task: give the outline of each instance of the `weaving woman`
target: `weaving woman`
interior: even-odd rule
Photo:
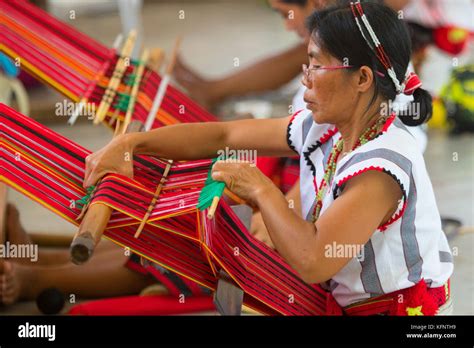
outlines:
[[[453,269],[452,258],[447,241],[443,233],[433,191],[422,156],[413,137],[403,124],[413,126],[426,121],[431,113],[431,98],[414,74],[406,74],[411,52],[409,37],[406,28],[393,11],[382,5],[356,2],[348,6],[333,8],[314,13],[308,21],[311,38],[308,48],[309,66],[303,66],[307,110],[296,113],[293,117],[269,120],[246,120],[223,123],[185,124],[167,127],[140,134],[131,134],[118,137],[104,148],[88,157],[84,186],[94,185],[105,173],[116,172],[129,176],[133,175],[131,163],[124,161],[124,153],[144,153],[172,159],[193,159],[215,157],[218,150],[226,148],[257,150],[259,155],[290,156],[295,152],[301,157],[301,212],[296,212],[290,208],[284,196],[258,169],[246,163],[217,162],[213,169],[213,179],[225,182],[229,189],[261,212],[269,237],[278,253],[309,283],[320,283],[330,291],[338,305],[348,314],[432,315],[449,311],[449,278]],[[411,114],[398,117],[385,111],[387,103],[401,93],[414,95],[414,104],[410,105]],[[338,253],[339,246],[361,246],[363,259],[349,252]]]

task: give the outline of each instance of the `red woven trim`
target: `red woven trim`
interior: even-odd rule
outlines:
[[[402,208],[391,217],[386,223],[379,227],[378,228],[381,232],[385,231],[388,227],[389,226],[396,221],[402,217],[405,211],[407,204],[406,200],[405,200]]]
[[[320,143],[319,147],[320,146],[330,139],[331,137],[335,135],[338,131],[337,127],[336,126],[335,128],[329,129],[326,133],[321,136],[319,140]]]
[[[349,175],[338,181],[337,186],[340,187],[349,180],[358,175],[368,171],[371,170],[381,171],[382,172],[386,170],[382,167],[374,166],[370,166],[365,168],[364,168]]]
[[[387,120],[382,129],[382,133],[385,133],[388,129],[393,123],[396,117],[396,114],[394,113],[392,113]]]
[[[301,112],[305,110],[303,109],[296,111],[292,116],[289,122],[289,124],[291,124],[297,115],[301,113]]]
[[[370,302],[357,305],[357,304],[353,307],[348,308],[343,310],[345,314],[351,316],[366,316],[380,314],[384,313],[388,313],[393,305],[393,298],[383,298],[381,299],[375,298]]]
[[[384,232],[390,225],[402,217],[406,209],[407,203],[406,199],[407,195],[405,189],[401,183],[395,175],[390,171],[382,167],[374,166],[370,166],[359,170],[345,177],[339,181],[336,186],[336,189],[340,187],[349,180],[356,176],[371,170],[382,172],[388,174],[399,184],[402,191],[402,199],[404,199],[404,203],[402,208],[398,211],[385,223],[377,228],[380,232]]]
[[[446,303],[450,296],[449,289],[446,295],[445,285],[435,288],[428,288],[424,280],[421,280],[419,283],[411,287],[403,289],[387,294],[372,298],[361,303],[352,305],[344,309],[344,314],[352,316],[361,316],[381,314],[385,314],[403,316],[407,316],[406,307],[412,307],[423,306],[422,311],[424,315],[435,315],[441,305]],[[398,303],[399,295],[403,295],[404,303]],[[448,279],[448,290],[451,282]]]

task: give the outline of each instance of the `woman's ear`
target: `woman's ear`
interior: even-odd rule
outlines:
[[[374,82],[374,77],[372,69],[367,66],[363,66],[359,68],[358,74],[356,74],[356,77],[357,91],[361,92],[365,92],[369,90],[372,85],[373,80]]]

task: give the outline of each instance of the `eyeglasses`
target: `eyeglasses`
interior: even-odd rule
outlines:
[[[334,70],[351,68],[354,66],[350,65],[329,66],[314,65],[316,66],[309,67],[305,64],[303,64],[302,67],[303,75],[303,79],[304,77],[305,81],[310,81],[312,78],[311,73],[312,71],[323,70]]]

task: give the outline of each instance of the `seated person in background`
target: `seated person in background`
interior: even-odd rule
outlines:
[[[178,58],[174,73],[174,77],[187,91],[191,98],[206,107],[211,108],[228,98],[244,96],[251,93],[266,92],[280,88],[294,79],[301,75],[301,66],[306,63],[307,57],[306,47],[309,41],[309,33],[305,25],[306,18],[315,10],[319,10],[331,5],[349,3],[349,0],[269,0],[270,6],[281,15],[286,29],[297,34],[301,42],[285,51],[270,57],[265,58],[251,65],[225,77],[211,80],[203,77],[187,66],[182,60]],[[411,0],[376,0],[382,2],[396,11],[401,10]],[[304,89],[300,88],[293,102],[293,112],[305,108],[303,97]]]
[[[10,305],[20,301],[34,301],[41,292],[47,288],[54,287],[61,291],[68,298],[70,294],[74,294],[77,299],[98,298],[132,295],[137,295],[150,285],[162,284],[159,292],[163,295],[178,295],[183,292],[189,296],[208,296],[209,292],[195,283],[183,278],[156,265],[141,265],[140,258],[133,254],[126,252],[124,248],[104,239],[98,246],[93,256],[86,264],[79,266],[71,262],[69,248],[39,248],[37,263],[27,259],[0,259],[0,303],[4,305]],[[21,245],[30,245],[32,241],[22,226],[20,220],[19,213],[15,206],[8,204],[6,218],[6,239],[10,244]]]

